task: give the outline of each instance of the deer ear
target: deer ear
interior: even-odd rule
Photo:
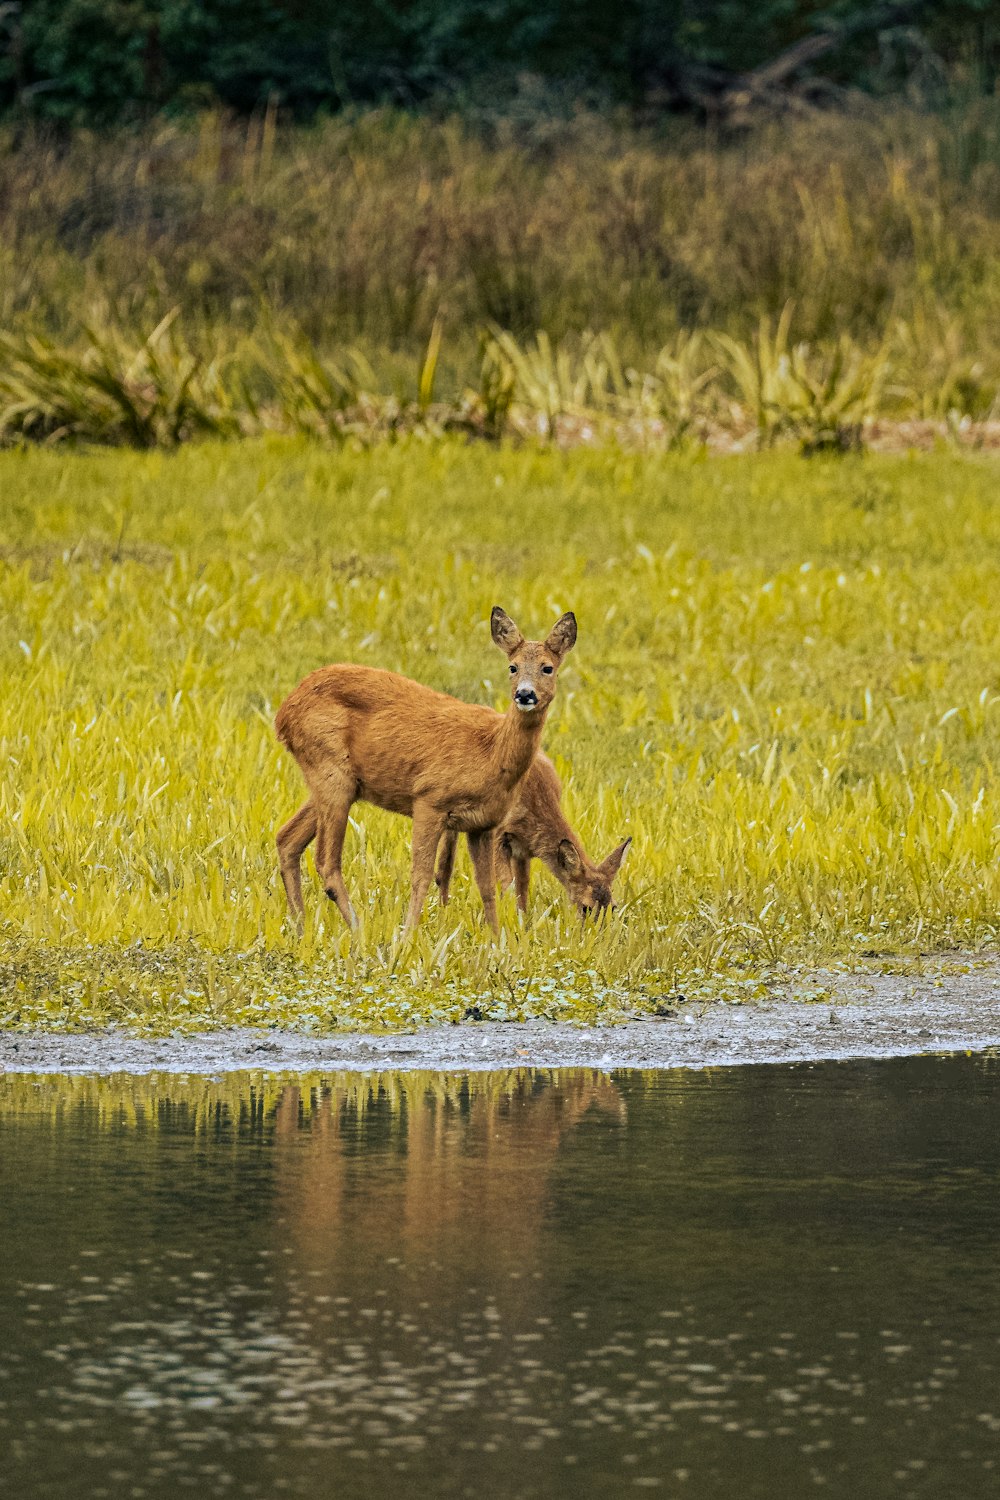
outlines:
[[[560,658],[569,652],[575,643],[577,636],[577,624],[575,616],[572,612],[566,612],[554,625],[545,643],[547,649],[556,657]]]
[[[570,840],[564,838],[558,846],[557,855],[559,865],[569,875],[578,875],[582,869],[582,864],[578,852]]]
[[[518,628],[513,621],[500,606],[494,606],[491,615],[491,633],[494,643],[509,656],[513,654],[523,643],[524,639]]]
[[[628,837],[604,860],[599,868],[610,883],[618,872],[624,857],[632,841],[631,837]]]

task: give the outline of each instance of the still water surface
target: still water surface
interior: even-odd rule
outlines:
[[[218,1496],[601,1497],[649,1491],[676,1497],[982,1497],[1000,1490],[1000,1061],[961,1057],[655,1074],[527,1071],[453,1078],[429,1074],[274,1079],[0,1078],[0,1487],[17,1498]]]

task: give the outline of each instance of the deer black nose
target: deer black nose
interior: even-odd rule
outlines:
[[[533,689],[529,687],[521,687],[514,693],[514,702],[520,707],[532,707],[538,704],[538,700],[537,695]]]

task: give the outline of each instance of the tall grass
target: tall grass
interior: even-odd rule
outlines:
[[[215,1020],[404,1024],[465,1014],[582,1016],[657,1003],[662,994],[747,994],[787,967],[994,943],[1000,896],[1000,691],[994,638],[1000,587],[995,463],[967,455],[803,461],[774,452],[698,462],[682,456],[403,440],[365,450],[270,438],[237,446],[197,445],[178,452],[59,454],[31,449],[0,456],[0,813],[0,954],[3,1022],[71,1025],[111,1017],[164,1029]],[[531,924],[522,926],[508,897],[499,945],[486,940],[467,868],[456,876],[454,905],[429,911],[412,940],[399,939],[407,892],[409,823],[360,805],[353,814],[344,868],[363,926],[354,943],[310,879],[305,939],[287,923],[272,838],[305,794],[294,766],[273,739],[272,710],[311,667],[345,658],[401,670],[470,701],[500,702],[499,659],[485,623],[494,600],[534,629],[573,606],[582,628],[544,738],[565,780],[567,812],[596,856],[633,834],[614,921],[583,926],[543,871],[536,875]]]
[[[353,347],[375,372],[378,392],[410,401],[435,327],[444,334],[435,361],[435,395],[453,404],[478,386],[481,330],[501,329],[537,357],[541,331],[557,364],[563,351],[583,362],[588,331],[609,336],[623,371],[654,372],[663,350],[683,350],[693,330],[711,330],[752,350],[765,320],[774,328],[788,306],[795,308],[790,346],[807,345],[828,364],[849,339],[849,361],[875,358],[891,337],[903,353],[894,390],[924,416],[983,415],[995,399],[1000,360],[1000,105],[987,98],[940,116],[860,104],[850,118],[822,115],[729,138],[678,124],[656,133],[593,117],[477,130],[466,124],[378,112],[273,132],[210,114],[191,126],[161,122],[139,132],[9,140],[0,162],[0,328],[76,348],[82,326],[127,329],[141,341],[176,307],[176,332],[205,357],[229,356],[266,323],[325,365]],[[826,403],[823,372],[807,377],[811,403]],[[299,394],[316,383],[299,368]],[[281,384],[288,362],[278,359],[272,373]]]
[[[994,418],[1000,384],[1000,106],[987,99],[938,117],[865,105],[849,120],[828,114],[729,137],[680,125],[655,132],[596,117],[484,129],[383,111],[278,130],[207,114],[194,124],[161,123],[127,134],[5,138],[0,164],[0,442],[78,440],[168,446],[198,435],[285,430],[331,441],[420,429],[531,433],[547,440],[609,435],[673,446],[699,440],[794,440],[807,450],[853,448],[874,419],[931,420],[959,429]]]
[[[970,329],[996,312],[997,216],[1000,205],[1000,106],[986,98],[946,116],[862,106],[849,117],[822,115],[729,138],[683,125],[652,133],[599,117],[486,134],[461,124],[380,112],[278,131],[266,154],[255,126],[207,114],[196,127],[161,123],[141,132],[22,140],[0,158],[0,227],[5,250],[3,321],[41,314],[57,335],[89,304],[106,297],[116,312],[154,325],[167,307],[251,331],[261,301],[296,320],[314,342],[361,339],[367,347],[423,349],[441,308],[455,329],[495,323],[522,337],[544,327],[554,339],[589,328],[606,328],[622,340],[630,357],[666,343],[679,327],[707,324],[744,338],[793,299],[805,340],[866,337],[932,294]]]

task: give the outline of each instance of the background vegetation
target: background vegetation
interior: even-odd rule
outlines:
[[[762,982],[826,961],[881,962],[952,946],[965,951],[995,941],[1000,895],[1000,680],[995,649],[1000,581],[995,464],[972,456],[803,460],[781,453],[709,461],[604,448],[569,452],[412,439],[359,452],[275,439],[232,446],[198,444],[173,455],[26,451],[3,455],[0,747],[0,946],[4,1024],[79,1025],[110,1018],[162,1028],[225,1020],[399,1025],[466,1014],[588,1016],[712,995],[754,996]],[[463,855],[453,906],[429,909],[413,941],[399,943],[408,877],[409,822],[358,806],[344,867],[364,927],[355,943],[309,879],[307,936],[300,942],[286,921],[272,835],[305,796],[297,770],[273,739],[272,710],[309,668],[344,657],[401,670],[468,700],[502,702],[501,658],[488,640],[488,610],[498,600],[532,630],[572,606],[580,615],[580,644],[567,664],[545,740],[565,779],[567,811],[597,856],[633,834],[614,920],[583,928],[547,875],[536,874],[532,924],[521,928],[508,897],[500,945],[488,943]]]
[[[949,63],[991,80],[1000,44],[1000,7],[995,0],[915,0],[871,4],[863,0],[627,0],[612,7],[594,0],[386,0],[379,4],[346,5],[337,0],[12,0],[1,11],[7,46],[0,82],[0,101],[26,115],[93,124],[160,108],[219,102],[244,112],[274,97],[301,115],[372,101],[411,105],[446,96],[471,104],[523,93],[525,75],[547,90],[566,88],[603,99],[705,109],[731,83],[811,38],[803,61],[819,65],[826,86],[849,82],[879,89],[911,77],[940,87],[942,71]]]
[[[511,136],[389,113],[342,118],[305,130],[205,116],[195,125],[164,124],[108,137],[79,134],[63,145],[38,136],[0,159],[0,441],[80,439],[147,445],[215,432],[302,431],[331,441],[415,424],[555,434],[564,416],[669,443],[724,434],[796,435],[808,444],[844,443],[872,417],[983,422],[995,413],[1000,377],[1000,105],[985,98],[939,116],[878,108],[861,117],[815,116],[723,140],[687,125],[666,136],[591,116]]]
[[[1000,0],[860,4],[858,0],[774,0],[751,7],[728,0],[630,0],[621,8],[454,0],[345,7],[327,0],[233,6],[228,0],[42,0],[0,7],[0,328],[0,444],[78,440],[163,447],[210,434],[302,433],[330,442],[423,430],[676,445],[794,438],[804,450],[858,448],[877,422],[936,422],[938,431],[992,444],[1000,378],[1000,109],[992,86],[1000,53]]]

